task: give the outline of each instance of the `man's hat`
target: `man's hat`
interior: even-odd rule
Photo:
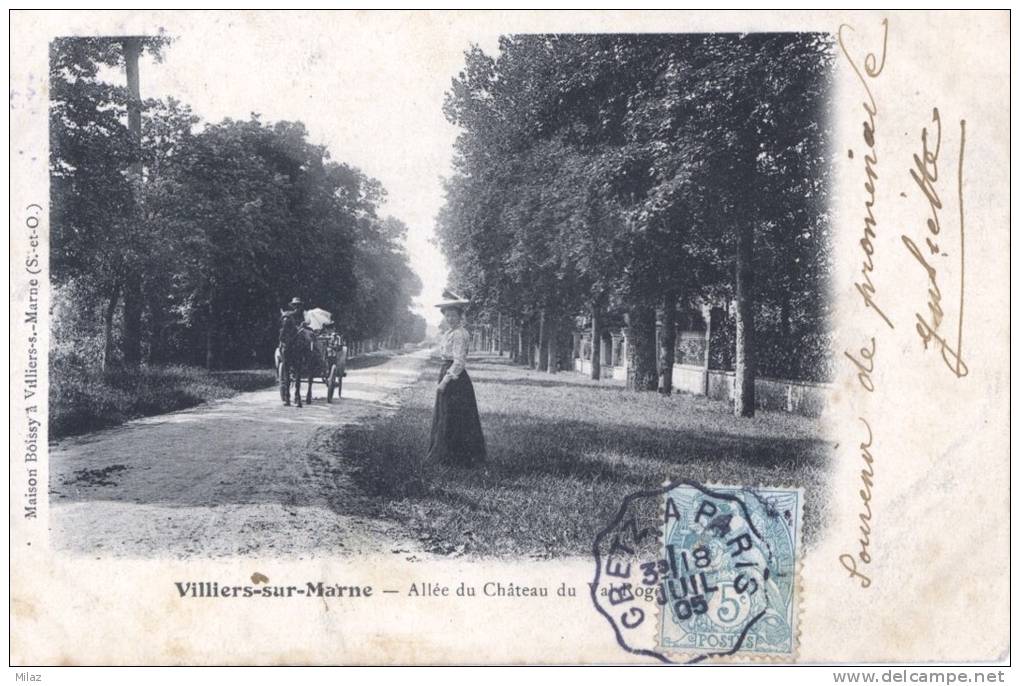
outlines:
[[[300,298],[294,297],[288,305],[288,308],[293,309],[303,308],[303,303]]]
[[[448,289],[445,289],[442,294],[442,300],[438,303],[435,306],[441,309],[452,308],[462,309],[466,307],[470,304],[470,300],[459,295]]]

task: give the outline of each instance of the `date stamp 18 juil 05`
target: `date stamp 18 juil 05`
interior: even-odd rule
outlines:
[[[597,535],[593,550],[597,572],[591,588],[594,606],[609,622],[620,646],[629,652],[669,662],[736,661],[794,661],[797,649],[799,592],[798,575],[803,498],[802,489],[761,487],[704,486],[688,480],[627,496],[612,523]]]

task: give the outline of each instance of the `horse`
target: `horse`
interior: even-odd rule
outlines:
[[[306,404],[312,404],[312,391],[315,380],[320,378],[327,389],[327,402],[332,402],[335,393],[338,398],[342,387],[343,377],[347,377],[346,368],[347,352],[345,340],[342,335],[333,331],[323,331],[314,336],[314,346],[309,363],[304,370],[307,380]],[[279,346],[274,353],[275,364],[278,374],[282,375],[282,367],[283,357]]]
[[[293,376],[295,385],[294,402],[298,407],[302,407],[301,394],[301,381],[303,376],[310,374],[315,367],[315,334],[309,329],[298,325],[290,315],[282,316],[278,352],[278,367],[280,378],[280,393],[284,405],[290,406],[290,383]],[[310,402],[311,381],[309,379],[309,404]]]

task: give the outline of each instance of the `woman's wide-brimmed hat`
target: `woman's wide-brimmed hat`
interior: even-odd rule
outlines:
[[[442,300],[434,305],[442,310],[448,308],[454,308],[462,310],[470,304],[470,300],[459,295],[448,289],[445,289],[442,294]]]

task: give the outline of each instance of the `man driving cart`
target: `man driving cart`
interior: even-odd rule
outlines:
[[[290,324],[314,335],[313,349],[303,372],[308,378],[307,403],[312,403],[312,380],[320,377],[327,387],[327,401],[331,403],[335,394],[339,398],[342,385],[342,379],[346,374],[347,345],[343,335],[339,332],[330,312],[320,308],[304,310],[301,301],[295,297],[289,305],[289,310],[283,314],[286,321],[288,314],[292,317]],[[277,366],[282,385],[285,374],[292,373],[291,369],[285,369],[285,358],[278,347],[276,355]]]

